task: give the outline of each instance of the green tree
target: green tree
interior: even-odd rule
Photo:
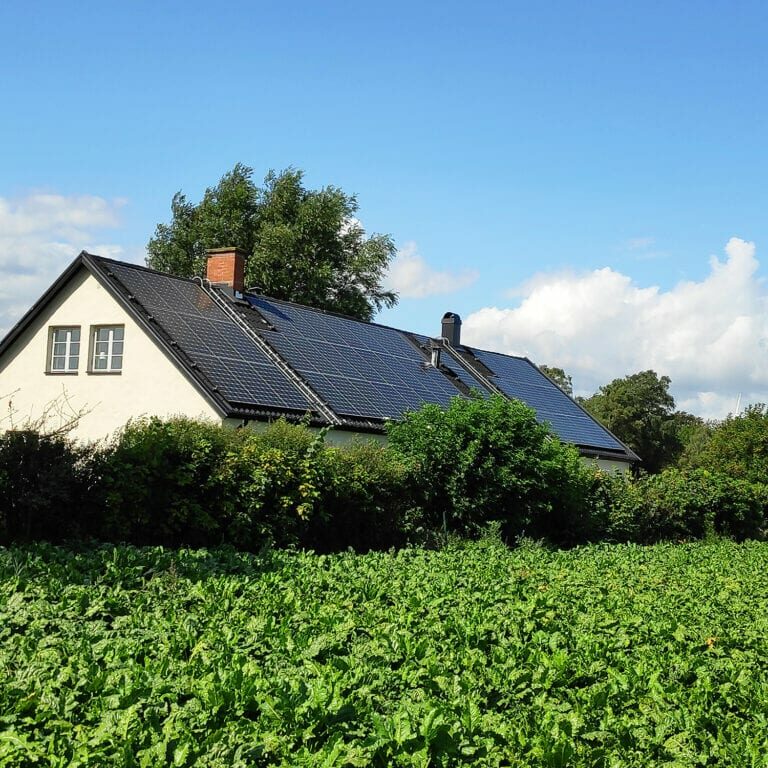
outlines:
[[[541,371],[551,379],[565,392],[570,396],[573,396],[572,378],[562,368],[553,366],[543,365],[538,366]]]
[[[738,416],[731,415],[719,424],[710,427],[708,438],[694,455],[689,456],[689,464],[753,483],[765,483],[768,479],[768,409],[765,404],[756,404],[748,407]]]
[[[356,217],[358,203],[356,197],[332,186],[310,191],[303,186],[303,171],[292,169],[268,173],[261,187],[253,182],[251,168],[239,163],[213,187],[207,189],[200,203],[194,205],[181,191],[174,195],[171,206],[172,218],[169,224],[159,224],[148,244],[147,265],[151,268],[186,277],[205,274],[206,249],[234,245],[249,254],[246,266],[246,285],[275,298],[294,301],[368,320],[382,307],[392,307],[397,301],[397,294],[381,287],[385,271],[396,251],[392,238],[388,235],[374,234],[368,237]]]
[[[600,388],[596,394],[582,402],[585,408],[638,454],[643,461],[642,468],[652,474],[675,461],[682,448],[676,415],[674,398],[669,392],[670,379],[666,376],[659,377],[652,369],[614,380],[609,384]]]
[[[590,475],[574,447],[561,444],[548,428],[538,422],[535,411],[521,402],[496,395],[486,398],[454,398],[446,409],[434,404],[425,404],[417,411],[407,413],[400,422],[390,423],[387,430],[391,451],[417,466],[419,500],[428,529],[475,534],[491,521],[500,523],[506,536],[511,539],[525,532],[536,535],[551,535],[559,539],[578,538],[586,507],[585,499]]]

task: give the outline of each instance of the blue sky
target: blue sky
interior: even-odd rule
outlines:
[[[479,345],[527,355],[536,362],[563,365],[573,376],[577,390],[587,394],[609,379],[649,367],[671,376],[679,404],[703,415],[722,416],[740,403],[768,399],[768,335],[764,261],[768,262],[768,143],[768,7],[761,3],[435,3],[59,3],[0,5],[0,273],[0,327],[8,328],[82,247],[138,262],[156,223],[168,220],[171,195],[180,188],[194,201],[238,160],[254,167],[256,176],[291,165],[305,170],[308,186],[333,184],[359,196],[361,221],[368,230],[391,233],[403,253],[390,278],[404,297],[380,321],[434,334],[444,310],[461,312],[466,338]]]

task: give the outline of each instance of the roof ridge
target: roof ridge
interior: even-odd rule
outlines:
[[[297,307],[321,314],[337,317],[365,325],[373,326],[403,333],[415,333],[408,330],[385,324],[358,318],[344,313],[313,306],[299,302],[281,299],[264,294],[244,290],[243,295],[285,305]],[[204,276],[185,277],[162,271],[136,263],[123,261],[84,251],[83,253],[91,258],[102,262],[114,264],[182,281],[194,283],[196,279],[205,279]]]
[[[140,271],[190,283],[194,283],[195,277],[189,278],[158,270],[139,264],[131,262],[127,262],[98,255],[83,251],[82,253],[94,260],[107,264],[113,264],[134,269]]]

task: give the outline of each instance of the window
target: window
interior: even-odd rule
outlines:
[[[52,327],[49,332],[49,351],[47,365],[47,372],[58,374],[77,374],[79,363],[80,341],[80,327],[72,326],[70,327]]]
[[[91,333],[91,351],[89,373],[120,373],[122,368],[124,336],[124,326],[93,326]]]

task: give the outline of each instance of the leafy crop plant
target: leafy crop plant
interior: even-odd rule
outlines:
[[[563,553],[528,544],[512,551],[487,538],[434,551],[332,555],[274,552],[256,556],[233,552],[102,547],[75,551],[41,544],[0,550],[0,765],[7,766],[590,766],[764,766],[768,748],[768,544],[717,541],[684,545],[582,547]]]

